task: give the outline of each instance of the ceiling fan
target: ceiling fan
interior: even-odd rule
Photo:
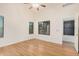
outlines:
[[[40,7],[41,7],[45,8],[46,6],[47,5],[36,3],[23,3],[26,4],[30,4],[31,6],[30,5],[29,9],[36,8],[36,9],[38,12]]]

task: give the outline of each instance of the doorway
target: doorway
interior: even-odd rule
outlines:
[[[74,22],[75,24],[74,20],[66,20],[68,21],[64,21],[63,24],[63,46],[71,49],[75,50],[74,43],[74,30],[75,26]]]

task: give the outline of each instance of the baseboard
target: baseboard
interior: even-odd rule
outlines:
[[[65,42],[69,43],[74,44],[73,42],[67,41],[62,41]]]
[[[27,41],[25,40],[19,40],[19,41],[8,43],[0,46],[0,48],[4,47],[15,44],[19,43],[23,41]]]
[[[46,40],[44,40],[36,38],[35,39],[47,42],[56,44],[61,45],[63,44],[60,43],[53,42]]]

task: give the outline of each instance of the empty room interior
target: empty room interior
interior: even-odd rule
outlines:
[[[79,54],[79,50],[78,46],[79,42],[78,43],[79,33],[79,20],[78,22],[79,18],[79,4],[77,3],[0,3],[0,56],[78,56]]]

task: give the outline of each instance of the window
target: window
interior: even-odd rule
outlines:
[[[70,20],[72,21],[64,21],[64,35],[74,35],[74,20]]]
[[[33,31],[34,27],[33,29],[34,23],[33,22],[29,22],[29,34],[33,34]]]
[[[2,16],[0,16],[0,37],[3,37],[4,35],[4,17]]]
[[[39,22],[38,25],[38,29],[39,33],[38,31],[39,34],[50,35],[50,21],[41,21],[43,22]]]

